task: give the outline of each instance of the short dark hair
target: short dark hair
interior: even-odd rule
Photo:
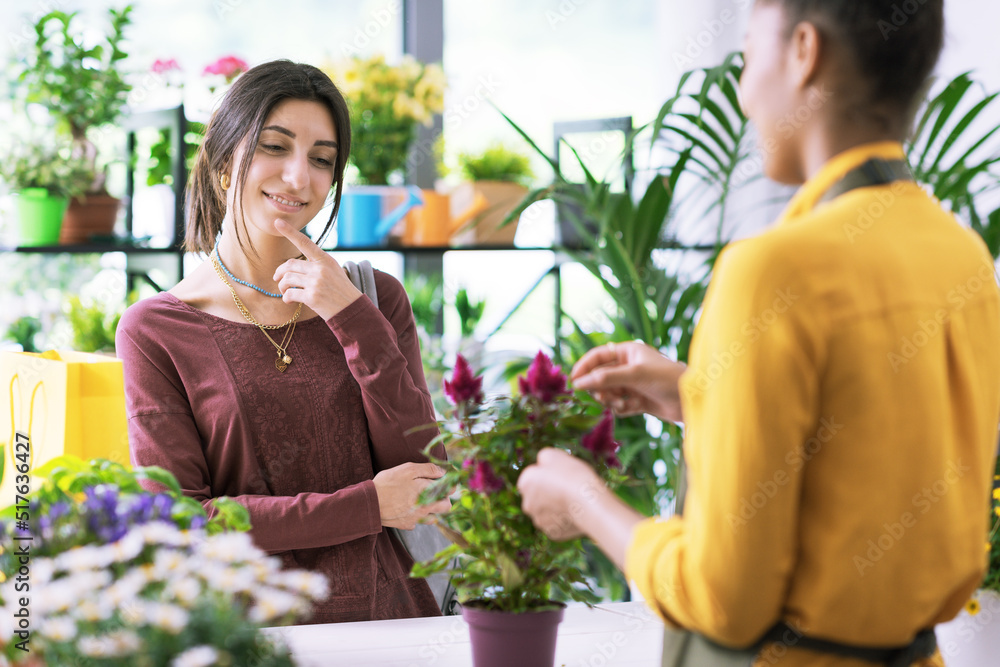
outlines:
[[[869,101],[874,104],[884,104],[900,111],[910,110],[936,65],[944,42],[943,0],[759,0],[771,4],[780,4],[788,15],[789,31],[801,21],[812,22],[820,31],[831,30],[835,38],[855,60],[859,74],[867,78]]]
[[[351,134],[347,103],[339,90],[327,75],[314,66],[283,60],[276,60],[256,66],[239,76],[226,94],[209,122],[188,186],[186,208],[186,231],[184,245],[186,251],[210,253],[222,226],[226,200],[219,178],[220,172],[233,168],[232,162],[236,149],[245,138],[250,139],[239,169],[240,178],[231,184],[235,191],[237,205],[233,215],[243,222],[239,203],[247,172],[264,123],[275,106],[287,99],[319,102],[330,112],[336,133],[338,147],[334,170],[334,205],[329,218],[317,242],[321,243],[331,229],[338,212],[343,188],[343,176],[350,150]],[[243,245],[237,224],[237,240]]]

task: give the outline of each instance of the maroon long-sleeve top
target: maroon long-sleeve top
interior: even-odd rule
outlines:
[[[160,466],[174,473],[185,493],[207,505],[213,497],[230,496],[250,510],[254,543],[267,552],[280,555],[286,567],[306,568],[329,576],[331,597],[315,606],[310,622],[336,622],[437,615],[440,611],[425,581],[407,577],[412,561],[398,540],[382,528],[374,474],[409,461],[426,461],[421,451],[437,432],[433,429],[409,430],[434,422],[434,413],[422,369],[418,340],[408,298],[398,281],[385,273],[375,272],[379,306],[362,296],[327,321],[317,317],[298,322],[288,349],[293,361],[283,374],[274,367],[275,350],[256,326],[204,313],[166,292],[139,302],[124,312],[116,336],[116,352],[123,362],[132,464]]]

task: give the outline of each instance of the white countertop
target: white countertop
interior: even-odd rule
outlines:
[[[266,628],[265,632],[282,636],[301,667],[321,667],[371,665],[383,667],[470,667],[472,663],[467,626],[460,616]],[[612,665],[659,667],[661,663],[663,624],[643,602],[604,604],[591,609],[577,603],[568,606],[559,629],[555,666],[560,667],[606,667]]]

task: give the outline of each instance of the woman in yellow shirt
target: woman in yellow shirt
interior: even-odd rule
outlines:
[[[589,390],[620,414],[648,413],[687,425],[684,447],[689,483],[683,517],[645,520],[604,489],[586,465],[561,451],[545,450],[519,481],[525,511],[556,540],[587,534],[617,563],[664,619],[728,647],[751,647],[782,621],[809,638],[873,649],[908,646],[923,631],[956,616],[985,573],[986,513],[1000,417],[1000,299],[991,257],[982,242],[906,176],[902,145],[919,92],[937,60],[943,36],[942,1],[758,0],[749,25],[741,90],[743,105],[759,132],[769,178],[803,185],[773,230],[730,245],[720,256],[691,348],[687,368],[638,343],[603,346],[583,357],[573,371],[574,386]],[[760,653],[755,664],[865,666],[873,662],[803,649],[795,634],[789,646]],[[941,664],[939,655],[919,650],[898,664]]]

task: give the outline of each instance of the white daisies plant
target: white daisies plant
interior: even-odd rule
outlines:
[[[89,667],[234,667],[242,665],[286,667],[294,664],[288,650],[261,632],[261,627],[285,624],[307,616],[314,602],[328,596],[328,583],[324,576],[304,571],[281,571],[280,561],[256,548],[246,531],[250,529],[249,515],[243,507],[229,498],[214,499],[211,519],[200,503],[183,495],[173,475],[159,468],[129,468],[107,460],[84,461],[64,455],[31,472],[34,490],[17,505],[0,510],[0,665],[85,665]],[[31,553],[26,564],[18,554],[26,543]],[[163,489],[156,494],[146,490],[150,480]]]
[[[263,636],[260,627],[288,623],[308,613],[313,602],[325,598],[329,588],[323,575],[302,571],[280,571],[280,561],[256,549],[247,533],[223,533],[209,537],[203,530],[181,530],[169,523],[155,522],[134,527],[115,544],[76,547],[56,556],[32,562],[30,610],[31,626],[30,655],[41,656],[48,665],[73,664],[82,657],[95,667],[198,667],[214,665],[259,665],[263,667],[282,667],[294,664],[286,648]],[[6,644],[5,657],[14,660],[28,655],[14,647],[20,641],[15,624],[21,600],[15,577],[0,585],[0,635]]]

